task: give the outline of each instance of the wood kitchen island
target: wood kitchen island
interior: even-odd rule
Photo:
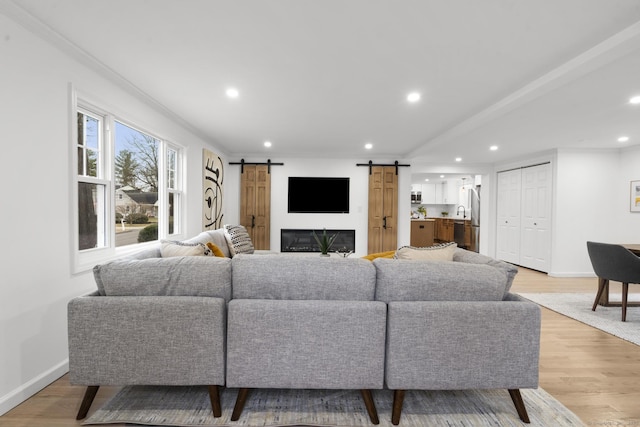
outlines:
[[[416,247],[422,247],[433,246],[435,239],[435,227],[436,223],[435,219],[412,219],[411,224],[410,245]]]

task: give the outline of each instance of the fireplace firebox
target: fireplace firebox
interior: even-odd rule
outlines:
[[[319,247],[313,235],[314,230],[319,237],[323,233],[323,229],[281,229],[281,252],[320,252]],[[337,235],[330,252],[338,251],[343,252],[355,251],[355,230],[337,229],[326,229],[328,236]]]

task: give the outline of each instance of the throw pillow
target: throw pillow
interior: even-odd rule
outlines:
[[[164,257],[193,256],[211,256],[211,251],[208,247],[201,243],[188,243],[177,241],[173,241],[161,240],[161,256]]]
[[[231,257],[241,253],[248,254],[254,254],[254,247],[250,236],[244,226],[240,225],[224,225],[225,235],[231,255]]]
[[[207,242],[206,245],[212,252],[214,256],[219,257],[225,258],[226,256],[218,246],[211,242]]]
[[[225,257],[230,258],[231,256],[228,245],[227,240],[225,236],[225,232],[223,228],[217,229],[204,231],[193,237],[188,239],[183,240],[183,242],[188,243],[201,243],[206,245],[207,242],[211,242],[217,246],[225,255]]]
[[[366,255],[361,258],[371,261],[378,258],[393,258],[396,252],[394,249],[393,251],[389,251],[370,254]]]
[[[422,260],[443,261],[453,261],[453,256],[458,245],[454,242],[430,246],[432,247],[418,247],[406,246],[399,248],[396,252],[395,258],[400,259]]]

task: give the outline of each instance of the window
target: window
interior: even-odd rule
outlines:
[[[177,234],[182,230],[182,152],[181,148],[113,116],[97,108],[79,103],[76,114],[77,120],[77,139],[74,150],[77,163],[75,190],[75,199],[77,227],[75,270],[80,271],[91,267],[96,263],[118,255],[139,245]]]
[[[78,248],[81,250],[104,247],[106,243],[105,231],[106,197],[108,182],[104,179],[103,152],[102,148],[103,120],[100,116],[78,111],[77,115],[78,139],[77,143],[78,185]]]

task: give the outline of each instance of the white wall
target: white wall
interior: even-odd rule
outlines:
[[[280,251],[280,229],[300,228],[305,229],[356,229],[356,250],[353,256],[363,256],[367,254],[368,214],[368,167],[357,167],[356,163],[367,163],[362,159],[349,159],[273,158],[271,161],[285,163],[281,166],[271,166],[271,250]],[[350,177],[350,214],[293,214],[287,213],[288,176]],[[398,240],[399,246],[409,245],[410,223],[410,167],[399,167]],[[227,215],[224,222],[231,223],[239,222],[239,188],[240,166],[229,166],[225,177],[225,202]],[[266,159],[245,159],[245,161],[265,162]],[[390,164],[394,161],[376,161],[376,163]],[[308,197],[322,197],[312,194]]]
[[[613,205],[615,210],[618,214],[616,217],[616,221],[619,231],[617,238],[619,242],[630,243],[636,243],[640,242],[640,213],[634,213],[630,212],[630,182],[640,180],[640,146],[635,146],[620,151],[620,160],[618,169],[619,181],[617,185],[617,195]]]
[[[545,161],[550,161],[554,171],[551,256],[551,267],[548,275],[559,277],[590,277],[595,276],[586,249],[586,240],[616,243],[631,243],[640,242],[640,213],[630,213],[629,205],[630,189],[630,181],[640,179],[640,171],[637,166],[640,161],[640,147],[636,146],[625,149],[562,149],[536,157],[516,161],[498,166],[495,171],[536,164]],[[495,257],[495,197],[495,188],[492,188],[490,219],[490,254]]]
[[[625,207],[621,202],[629,187],[622,182],[619,171],[620,163],[620,155],[618,150],[559,150],[557,156],[557,172],[555,186],[552,255],[552,268],[549,274],[557,276],[592,276],[593,272],[587,252],[586,245],[587,240],[615,242],[621,242],[620,224],[617,218]]]
[[[96,289],[91,272],[71,275],[71,260],[70,187],[69,82],[78,89],[147,129],[152,130],[162,137],[184,146],[189,160],[187,186],[188,235],[196,234],[201,229],[201,174],[202,150],[206,143],[148,105],[129,95],[118,86],[66,55],[4,15],[0,14],[2,33],[0,43],[0,129],[3,162],[0,171],[3,193],[0,222],[3,226],[4,251],[1,260],[2,281],[0,288],[0,414],[4,413],[67,371],[67,322],[66,307],[69,299]],[[218,152],[217,147],[209,146],[211,150]]]

